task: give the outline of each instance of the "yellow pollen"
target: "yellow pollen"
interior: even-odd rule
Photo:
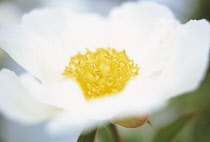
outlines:
[[[138,75],[139,68],[137,64],[135,64],[133,60],[129,59],[126,54],[125,50],[121,51],[120,52],[112,48],[99,48],[94,52],[92,52],[88,50],[85,54],[81,54],[80,52],[75,56],[71,57],[70,60],[69,64],[64,71],[63,74],[65,77],[75,79],[79,84],[83,91],[86,100],[90,100],[101,97],[116,94],[122,91],[125,87],[129,80],[133,78]]]

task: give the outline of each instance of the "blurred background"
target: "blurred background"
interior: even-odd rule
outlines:
[[[150,120],[153,126],[147,124],[142,127],[135,129],[128,129],[119,127],[121,138],[122,136],[124,142],[162,142],[164,141],[153,138],[160,134],[164,129],[164,132],[175,132],[175,126],[181,125],[179,131],[170,141],[177,142],[210,142],[210,69],[208,72],[199,89],[193,92],[182,95],[175,98],[172,98],[166,106],[157,112],[151,114]],[[108,15],[109,11],[113,8],[120,5],[128,0],[0,0],[0,24],[3,25],[7,24],[18,23],[23,14],[33,9],[48,6],[52,7],[56,6],[69,8],[81,12],[95,12],[104,16]],[[44,128],[44,124],[41,124],[33,126],[28,126],[17,123],[7,119],[3,116],[0,115],[0,142],[72,142],[75,136],[69,136],[68,133],[53,135],[47,133]],[[210,0],[152,0],[168,6],[174,13],[179,20],[184,23],[192,19],[202,19],[204,18],[210,20]],[[19,74],[23,73],[25,71],[11,59],[5,52],[0,49],[0,69],[5,68],[12,70]],[[98,132],[97,138],[97,142],[112,142],[113,140],[106,127],[102,127]],[[182,124],[180,120],[184,121],[185,115],[194,112],[199,112],[201,113],[196,116],[192,116],[191,119],[187,119],[188,124]],[[161,133],[162,136],[166,135],[168,133]],[[136,0],[129,0],[134,1]]]

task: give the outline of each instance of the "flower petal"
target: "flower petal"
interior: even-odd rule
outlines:
[[[17,120],[24,123],[34,123],[48,119],[54,115],[60,110],[56,108],[39,102],[35,99],[35,98],[31,96],[29,92],[23,85],[20,80],[15,74],[15,73],[8,70],[2,70],[0,73],[0,81],[1,79],[0,86],[0,98],[1,96],[0,103],[0,109],[2,113],[3,113],[10,118],[14,120]]]
[[[96,127],[99,123],[99,121],[93,118],[88,116],[85,112],[85,114],[82,113],[84,112],[78,109],[77,113],[68,112],[64,112],[60,114],[49,122],[47,126],[48,130],[52,133],[59,133],[65,131],[72,131],[72,130],[76,131],[80,131],[80,132],[84,129],[90,128],[91,129]],[[82,117],[77,117],[80,116]]]
[[[122,116],[118,116],[114,118],[111,121],[110,119],[111,123],[119,125],[126,128],[137,128],[143,125],[148,121],[150,114],[149,112],[146,112],[141,114],[137,114]]]
[[[58,131],[65,129],[67,129],[70,127],[94,127],[97,122],[107,120],[119,116],[117,115],[129,116],[129,114],[143,114],[147,108],[153,108],[157,106],[160,102],[156,102],[158,101],[152,98],[158,95],[151,92],[154,92],[154,87],[156,83],[157,76],[153,77],[147,78],[143,78],[143,79],[139,77],[130,81],[126,87],[124,91],[117,95],[102,98],[90,101],[86,101],[82,102],[80,101],[76,101],[74,102],[79,102],[81,103],[77,106],[67,110],[61,114],[58,115],[49,125],[49,129],[53,131],[57,130]],[[143,123],[136,123],[136,127]]]
[[[153,58],[153,57],[159,49],[162,41],[168,34],[172,30],[173,26],[179,23],[175,18],[171,11],[167,7],[157,4],[153,2],[139,2],[137,3],[127,3],[119,8],[114,9],[111,13],[109,18],[110,26],[112,33],[110,36],[111,46],[112,44],[113,48],[126,49],[128,56],[131,58],[141,66],[147,63],[149,59]]]
[[[89,15],[72,13],[71,11],[51,8],[45,8],[47,9],[33,11],[23,17],[21,25],[2,26],[0,32],[0,47],[4,49],[11,57],[28,71],[42,81],[42,83],[46,83],[62,79],[62,74],[65,68],[69,61],[69,58],[73,55],[75,55],[79,52],[83,52],[87,48],[104,47],[105,41],[105,31],[103,19],[100,16],[92,14]]]
[[[49,52],[53,46],[53,45],[48,42],[44,39],[35,34],[31,31],[27,29],[20,26],[15,25],[11,25],[9,26],[2,26],[0,30],[0,47],[6,51],[12,58],[28,71],[34,75],[44,83],[51,80],[60,78],[61,74],[61,66],[64,68],[62,65],[59,60],[52,60],[55,56],[54,52]],[[57,54],[60,55],[58,50]]]
[[[66,80],[64,81],[56,82],[46,85],[40,85],[38,92],[34,94],[34,98],[35,96],[40,102],[55,106],[60,108],[68,110],[72,110],[72,109],[76,110],[86,101],[83,95],[83,93],[76,81],[72,80]]]
[[[137,2],[129,2],[125,3],[120,7],[116,7],[118,8],[113,9],[113,11],[111,11],[110,15],[116,17],[114,18],[118,18],[115,20],[119,20],[119,18],[124,18],[121,20],[125,20],[125,22],[131,23],[133,22],[128,20],[135,20],[132,18],[137,17],[139,17],[140,18],[142,22],[150,23],[155,20],[153,19],[160,18],[165,18],[169,19],[174,18],[174,16],[170,9],[163,5],[159,4],[155,2],[149,1],[141,1]],[[151,12],[146,12],[146,11],[150,11]]]
[[[54,82],[47,85],[43,85],[31,75],[27,73],[20,75],[20,78],[22,83],[30,92],[32,96],[36,98],[39,102],[57,107],[62,109],[69,110],[73,108],[76,109],[80,106],[82,105],[80,104],[85,102],[83,101],[86,101],[80,88],[78,84],[73,80],[65,80],[57,82]]]
[[[54,8],[46,8],[44,9],[37,9],[32,11],[28,13],[23,16],[21,22],[21,26],[22,26],[31,30],[40,36],[49,39],[57,39],[58,37],[62,37],[66,34],[66,30],[67,30],[69,26],[68,24],[69,20],[69,16],[72,14],[70,12],[64,9]]]
[[[162,73],[159,81],[163,92],[161,94],[169,97],[190,91],[191,91],[197,88],[205,75],[208,65],[209,57],[210,39],[209,41],[210,33],[210,27],[209,23],[205,20],[201,20],[197,21],[193,20],[186,24],[178,26],[174,31],[173,35],[169,37],[171,37],[171,45],[174,53],[171,58],[165,66]]]
[[[102,47],[106,39],[104,35],[106,31],[104,19],[100,16],[96,14],[90,13],[86,14],[82,13],[76,13],[68,9],[62,8],[64,9],[54,8],[46,8],[44,9],[35,10],[28,14],[24,15],[22,22],[22,26],[30,29],[37,34],[42,37],[48,40],[61,49],[57,49],[59,50],[64,49],[63,56],[68,55],[68,60],[70,56],[83,51],[87,48],[98,47]]]
[[[3,139],[7,142],[76,142],[81,132],[82,131],[76,131],[71,129],[65,132],[59,133],[48,133],[50,132],[46,130],[46,123],[42,123],[37,125],[30,126],[32,125],[26,125],[11,121],[7,119],[2,119],[1,117],[1,134]]]

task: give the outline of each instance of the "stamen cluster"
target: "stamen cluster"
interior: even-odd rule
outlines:
[[[120,52],[112,48],[99,48],[94,52],[88,51],[84,54],[79,53],[75,56],[71,57],[69,64],[66,68],[63,74],[66,77],[75,79],[79,84],[83,91],[85,98],[88,100],[109,95],[117,94],[118,93],[124,89],[128,81],[138,75],[139,68],[137,64],[134,63],[134,61],[129,59],[126,54],[125,50],[121,51]]]

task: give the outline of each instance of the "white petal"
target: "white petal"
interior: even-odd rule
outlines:
[[[31,95],[28,90],[24,87],[20,80],[15,74],[15,73],[8,70],[2,70],[0,73],[0,81],[1,79],[0,86],[0,98],[1,96],[0,103],[0,108],[1,112],[10,118],[24,123],[33,123],[45,120],[50,118],[57,113],[59,109],[56,108],[45,104],[43,104],[38,101],[33,97]]]
[[[76,14],[67,10],[55,9],[48,9],[38,10],[34,11],[24,16],[22,20],[22,24],[19,26],[2,26],[0,32],[0,46],[17,62],[27,70],[38,78],[44,83],[60,80],[62,78],[62,74],[65,68],[69,61],[70,57],[78,53],[79,51],[82,52],[87,48],[104,47],[105,41],[105,35],[106,31],[103,20],[100,16],[89,14],[91,15]]]
[[[35,34],[31,31],[20,26],[11,25],[9,26],[2,26],[0,30],[0,47],[1,47],[18,63],[27,70],[38,78],[44,83],[51,80],[60,78],[62,71],[61,73],[61,68],[62,62],[60,64],[60,61],[55,59],[55,54],[54,52],[50,52],[53,47],[53,45],[48,43],[46,40]],[[57,51],[57,55],[60,56],[59,51]],[[63,67],[65,64],[64,63],[62,67],[62,68],[66,68],[64,67]]]
[[[126,49],[129,57],[135,61],[141,66],[157,53],[160,47],[162,40],[166,37],[173,27],[175,25],[179,23],[174,17],[169,9],[161,5],[151,2],[139,2],[137,3],[127,3],[121,7],[116,9],[112,11],[109,18],[110,26],[112,33],[110,36],[111,46],[112,44],[113,48]]]
[[[167,95],[168,98],[172,95],[177,95],[189,91],[191,91],[197,88],[205,75],[208,65],[209,58],[210,38],[209,40],[210,34],[210,25],[206,20],[202,20],[198,21],[194,20],[189,22],[185,25],[182,25],[176,28],[171,38],[171,47],[174,53],[171,57],[164,69],[161,76],[159,85],[160,83],[163,89],[162,95]]]
[[[100,98],[90,101],[85,101],[78,106],[80,107],[75,107],[70,110],[69,113],[70,114],[75,117],[82,122],[87,120],[90,121],[91,119],[96,120],[106,120],[111,118],[117,115],[118,114],[127,114],[138,111],[136,112],[140,113],[141,111],[145,111],[145,110],[149,104],[150,105],[152,104],[147,101],[150,101],[154,94],[150,95],[152,91],[150,90],[154,88],[155,81],[155,77],[150,77],[152,78],[142,79],[139,78],[135,80],[131,80],[127,86],[126,86],[125,90],[116,95]]]
[[[77,111],[81,106],[84,106],[84,104],[86,101],[82,91],[80,87],[76,81],[74,80],[69,79],[51,83],[46,85],[44,85],[42,84],[31,75],[27,73],[20,76],[21,81],[26,88],[30,91],[31,95],[41,102],[45,104],[47,104],[66,110],[72,110],[72,109]]]
[[[26,14],[22,17],[21,24],[22,26],[31,30],[40,36],[49,39],[56,39],[64,36],[68,27],[69,17],[71,14],[70,12],[62,9],[44,8],[46,9],[37,9],[30,12]]]
[[[104,33],[106,31],[104,23],[104,19],[98,15],[89,13],[88,14],[80,13],[76,13],[68,9],[50,8],[44,8],[46,9],[35,10],[28,14],[23,17],[22,22],[22,26],[26,27],[34,31],[34,32],[50,41],[52,43],[60,48],[64,48],[65,50],[63,54],[63,56],[68,55],[68,58],[72,55],[76,54],[79,51],[83,52],[82,51],[86,48],[97,47],[101,47],[104,42],[105,42]]]
[[[77,131],[81,131],[80,132],[84,129],[88,129],[87,128],[91,129],[97,127],[97,126],[99,123],[99,121],[95,119],[91,118],[91,119],[85,114],[86,115],[81,115],[84,113],[78,109],[77,114],[70,112],[65,112],[61,114],[60,114],[49,122],[47,127],[50,132],[53,133],[58,133],[66,131],[71,131],[73,130],[77,132]],[[83,116],[84,117],[77,117],[79,116]]]
[[[96,99],[97,100],[88,101],[81,103],[79,107],[75,107],[70,110],[58,115],[53,121],[49,123],[49,129],[52,131],[56,131],[54,130],[61,131],[70,127],[71,128],[80,128],[84,127],[85,128],[89,127],[92,128],[96,127],[99,122],[101,121],[108,120],[118,115],[127,115],[135,113],[141,113],[145,112],[145,111],[149,105],[150,109],[152,104],[154,108],[159,102],[158,102],[152,97],[156,95],[150,93],[154,91],[154,87],[155,81],[156,77],[150,77],[152,78],[143,79],[139,78],[135,80],[131,80],[128,85],[129,86],[126,86],[125,90],[117,95]],[[153,86],[153,88],[152,87],[148,86]]]
[[[174,16],[171,11],[166,6],[162,5],[159,4],[151,1],[141,1],[137,2],[129,2],[125,3],[120,7],[113,9],[113,10],[110,15],[115,17],[116,15],[117,17],[116,21],[118,18],[122,18],[127,22],[131,24],[133,22],[127,20],[129,19],[133,20],[134,17],[139,17],[144,22],[150,23],[152,21],[156,18],[164,18],[169,19],[174,18]]]
[[[42,123],[38,125],[32,125],[34,126],[28,125],[23,125],[19,123],[7,120],[5,120],[1,118],[1,123],[0,121],[1,127],[1,134],[3,139],[7,142],[76,142],[77,139],[81,131],[77,131],[70,129],[68,131],[61,133],[52,133],[54,134],[48,133],[50,132],[46,130],[46,123]]]
[[[128,105],[127,107],[128,111],[133,112],[138,112],[144,111],[148,109],[150,110],[154,110],[156,106],[157,106],[161,103],[162,103],[162,100],[166,100],[164,98],[160,98],[161,100],[161,102],[158,100],[157,100],[159,92],[158,91],[157,84],[158,84],[157,80],[159,76],[159,74],[155,74],[147,77],[141,77],[141,75],[140,75],[134,79],[129,82],[125,89],[120,95],[126,95]]]
[[[40,86],[40,90],[33,96],[35,97],[41,102],[48,104],[64,109],[68,110],[77,109],[86,101],[83,95],[83,93],[76,81],[72,80],[67,80],[58,82],[54,82],[54,83],[42,86]]]

